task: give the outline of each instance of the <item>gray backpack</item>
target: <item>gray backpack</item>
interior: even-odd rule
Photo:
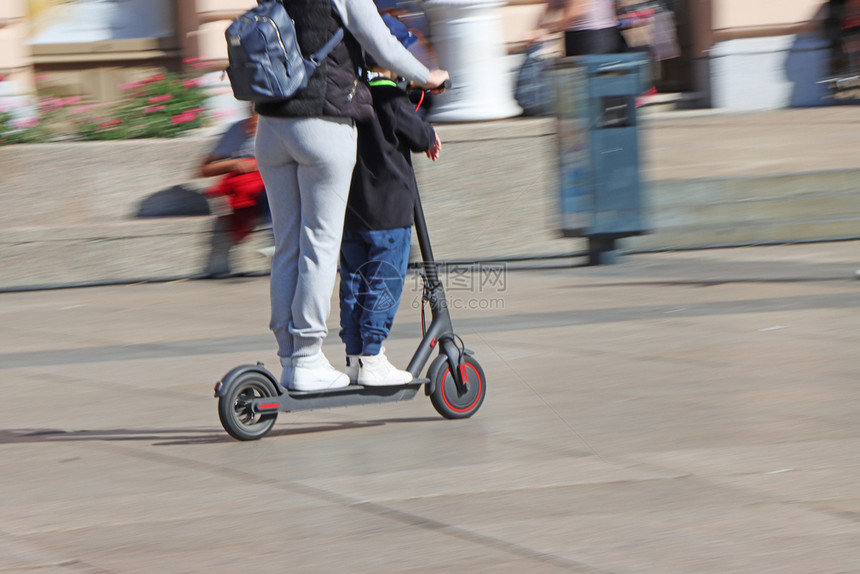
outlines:
[[[341,27],[323,47],[306,59],[300,51],[293,22],[280,0],[258,0],[258,5],[235,20],[226,30],[229,64],[226,71],[235,97],[239,100],[261,103],[287,100],[307,86],[308,80],[318,67],[320,61],[326,57],[343,38],[344,31]]]

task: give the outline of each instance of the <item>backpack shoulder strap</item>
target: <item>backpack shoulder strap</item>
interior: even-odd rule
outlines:
[[[323,59],[328,56],[331,52],[342,40],[344,36],[344,30],[340,26],[330,39],[316,52],[309,56],[309,60],[317,64]]]
[[[317,51],[309,56],[309,60],[317,66],[321,60],[328,56],[331,52],[342,40],[344,36],[343,26],[340,26],[330,39]],[[258,5],[263,5],[270,2],[280,2],[280,0],[257,0]]]

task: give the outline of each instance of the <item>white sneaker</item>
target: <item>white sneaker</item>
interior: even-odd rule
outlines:
[[[390,363],[384,353],[384,349],[377,355],[363,355],[359,357],[359,370],[357,378],[357,384],[364,386],[394,386],[406,384],[413,380],[412,374],[406,371],[399,370]]]
[[[287,365],[283,366],[280,381],[281,386],[285,388],[289,389],[290,381],[293,375],[293,368],[291,362],[288,358],[286,361]]]
[[[312,391],[332,389],[347,387],[350,383],[349,377],[332,366],[321,352],[314,356],[296,358],[292,359],[292,371],[289,383],[289,389],[300,391]]]
[[[357,384],[357,382],[359,371],[359,355],[347,355],[346,360],[346,366],[345,373],[349,378],[351,384]]]

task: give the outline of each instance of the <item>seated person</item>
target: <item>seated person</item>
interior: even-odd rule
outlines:
[[[216,233],[224,226],[229,239],[228,252],[230,246],[242,242],[259,224],[270,221],[270,217],[264,183],[258,170],[254,149],[258,115],[251,109],[249,117],[236,122],[227,129],[210,153],[204,158],[198,173],[199,177],[211,177],[220,176],[219,182],[205,191],[208,196],[226,196],[232,211],[225,221],[216,222]],[[229,264],[217,265],[211,260],[207,275],[229,275]]]

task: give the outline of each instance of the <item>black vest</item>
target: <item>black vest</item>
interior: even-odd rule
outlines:
[[[326,58],[310,79],[307,87],[288,101],[260,104],[256,104],[256,110],[262,115],[282,117],[320,117],[327,116],[360,119],[372,117],[372,100],[368,89],[364,82],[358,79],[358,70],[363,64],[362,50],[355,38],[344,28],[344,38]],[[329,0],[280,0],[294,21],[299,45],[305,57],[320,49],[342,23]]]

